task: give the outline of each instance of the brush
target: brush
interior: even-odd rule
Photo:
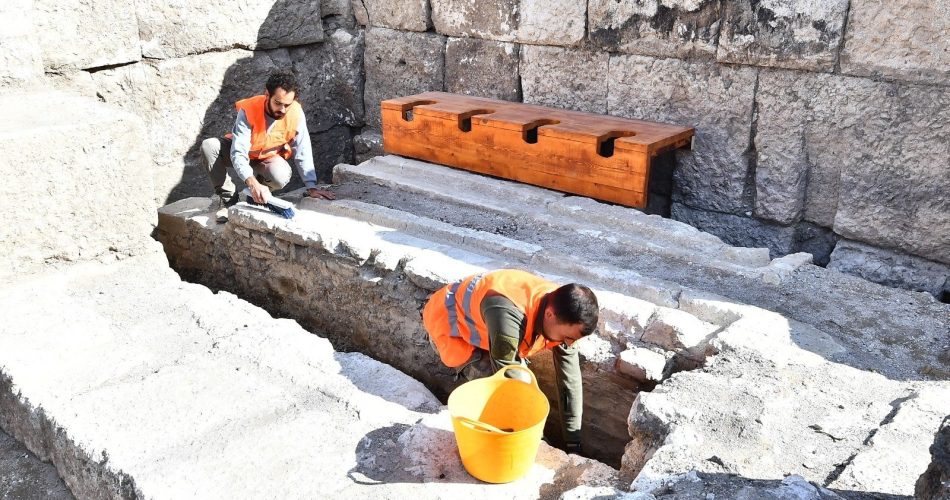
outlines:
[[[275,197],[268,193],[267,193],[264,204],[257,203],[250,194],[249,188],[245,188],[242,192],[246,195],[246,200],[249,204],[257,206],[265,206],[273,212],[287,219],[292,219],[295,214],[292,203]]]

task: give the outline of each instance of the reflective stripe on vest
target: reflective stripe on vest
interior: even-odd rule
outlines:
[[[473,276],[465,289],[461,299],[462,307],[466,324],[470,333],[469,339],[469,343],[473,345],[479,345],[481,340],[475,323],[473,318],[471,309],[473,293],[477,284],[483,277],[484,273]],[[459,280],[452,284],[446,294],[445,301],[445,306],[448,312],[450,331],[450,336],[455,337],[461,337],[459,319],[456,310],[458,290],[464,280]]]

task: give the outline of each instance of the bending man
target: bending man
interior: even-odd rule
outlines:
[[[291,180],[291,169],[287,160],[292,160],[311,197],[330,199],[335,198],[332,192],[318,189],[309,134],[302,108],[297,101],[298,85],[294,75],[288,72],[277,72],[270,76],[265,85],[265,93],[235,102],[237,116],[231,133],[224,138],[209,138],[203,141],[201,147],[202,158],[221,206],[216,214],[219,223],[227,220],[227,208],[238,201],[235,184],[248,188],[251,196],[257,203],[264,203],[269,191],[281,189]],[[220,154],[223,149],[229,152],[224,155]]]
[[[506,365],[522,363],[524,359],[544,349],[552,349],[554,356],[558,403],[562,418],[562,430],[568,451],[580,452],[583,400],[579,356],[573,342],[593,332],[597,324],[599,308],[595,295],[589,288],[574,283],[561,286],[526,272],[517,270],[499,270],[471,276],[442,288],[432,295],[423,310],[423,321],[431,342],[444,364],[468,380],[490,375]]]

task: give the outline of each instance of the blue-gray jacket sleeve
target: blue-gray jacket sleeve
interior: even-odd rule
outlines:
[[[249,155],[251,139],[251,127],[243,110],[239,110],[232,131],[232,138],[230,156],[233,167],[238,177],[244,181],[253,174],[253,170],[250,164]]]
[[[294,152],[292,160],[299,175],[306,187],[311,188],[316,187],[317,183],[317,178],[314,166],[311,142],[305,117],[302,112],[298,123],[296,137],[290,142]]]

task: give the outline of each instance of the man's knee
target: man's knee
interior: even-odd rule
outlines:
[[[291,167],[287,161],[281,157],[275,156],[263,162],[261,175],[258,175],[260,181],[273,190],[277,190],[282,188],[287,185],[290,181],[292,173]]]
[[[200,146],[200,150],[203,157],[210,160],[217,157],[219,155],[221,147],[221,139],[214,137],[203,140]]]

